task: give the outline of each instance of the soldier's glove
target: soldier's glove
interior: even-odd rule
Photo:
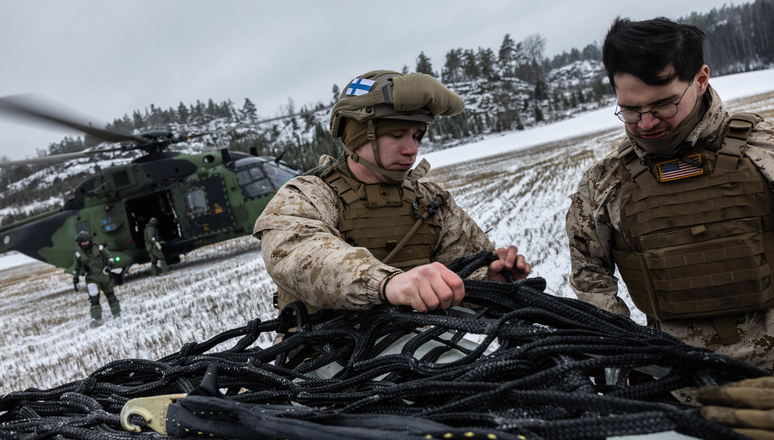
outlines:
[[[701,411],[702,417],[706,419],[729,427],[741,434],[757,440],[765,439],[769,440],[774,439],[774,377],[768,376],[754,379],[748,379],[717,387],[704,387],[697,390],[697,398],[704,406]]]
[[[112,271],[113,267],[113,265],[111,264],[109,264],[103,268],[103,273],[107,275],[108,274]]]
[[[161,251],[162,249],[161,244],[158,242],[156,242],[155,245],[157,248],[157,249]]]
[[[73,279],[74,289],[76,292],[79,291],[79,281],[78,277],[74,277]]]

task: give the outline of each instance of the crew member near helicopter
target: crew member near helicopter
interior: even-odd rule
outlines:
[[[157,228],[158,222],[157,217],[151,217],[144,230],[144,239],[146,248],[151,260],[151,272],[154,277],[169,271],[169,269],[162,251],[161,242],[159,238],[159,233]],[[160,268],[156,266],[158,261]]]
[[[79,277],[83,274],[85,278],[87,291],[91,305],[90,312],[93,326],[102,325],[102,310],[99,299],[99,294],[101,290],[108,301],[113,318],[120,316],[120,303],[114,292],[110,275],[112,269],[114,265],[114,258],[107,248],[93,242],[92,236],[87,232],[79,232],[75,239],[81,249],[74,253],[74,276],[73,281],[75,291],[79,291]]]
[[[524,279],[532,270],[514,246],[496,250],[485,234],[439,185],[420,180],[430,168],[424,160],[413,170],[420,142],[435,116],[450,116],[460,113],[464,107],[462,99],[431,76],[417,73],[406,75],[391,71],[373,71],[357,77],[348,84],[332,111],[330,123],[333,137],[342,139],[346,152],[337,159],[323,155],[319,167],[292,179],[279,190],[256,221],[253,236],[262,240],[262,252],[269,273],[278,287],[276,301],[280,309],[292,301],[302,300],[311,313],[319,308],[340,309],[367,309],[380,304],[407,305],[420,312],[457,305],[465,295],[463,281],[445,266],[455,259],[487,250],[493,251],[500,259],[472,274],[473,278],[505,282],[502,271],[510,271],[516,279]]]

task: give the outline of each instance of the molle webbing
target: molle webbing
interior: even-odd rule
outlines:
[[[366,248],[382,262],[415,225],[419,216],[425,216],[426,220],[419,226],[403,247],[388,263],[392,266],[406,270],[431,262],[431,256],[440,235],[440,225],[438,217],[426,215],[427,207],[432,200],[418,197],[412,188],[406,184],[402,186],[385,184],[363,184],[335,172],[324,175],[324,180],[336,191],[343,203],[339,217],[338,228],[345,240],[357,246]]]
[[[407,183],[402,186],[386,184],[364,184],[343,175],[331,167],[319,176],[334,189],[343,203],[337,227],[343,239],[354,246],[367,248],[375,258],[383,261],[411,231],[416,226],[415,231],[411,234],[406,242],[388,262],[391,266],[404,270],[432,262],[431,257],[440,236],[440,222],[437,215],[429,215],[427,208],[432,201],[417,197],[413,189]],[[281,309],[289,303],[301,299],[278,287],[277,298],[277,306]],[[443,194],[436,196],[435,200],[441,207],[445,203]],[[319,309],[304,302],[310,314]],[[416,227],[418,216],[422,216],[426,219]]]
[[[769,308],[774,302],[769,263],[774,256],[774,196],[753,162],[742,156],[747,137],[755,121],[734,116],[731,121],[721,149],[716,154],[708,150],[700,150],[706,171],[702,175],[661,183],[628,145],[623,145],[619,157],[622,185],[621,219],[623,235],[616,233],[613,255],[634,302],[646,314],[657,319],[713,317]]]

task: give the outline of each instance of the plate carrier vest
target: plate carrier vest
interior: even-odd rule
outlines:
[[[409,270],[417,266],[432,263],[431,257],[440,238],[441,232],[440,220],[435,214],[443,207],[448,196],[445,191],[437,196],[431,201],[417,195],[407,178],[402,184],[366,184],[340,173],[335,166],[331,166],[319,176],[336,192],[342,203],[337,226],[342,238],[351,245],[368,249],[374,257],[387,264],[403,270]],[[280,310],[289,303],[301,299],[278,287],[277,298],[277,306]],[[305,302],[308,312],[313,313],[317,308]]]
[[[774,197],[767,183],[750,159],[743,155],[748,135],[758,122],[754,114],[736,114],[731,118],[723,136],[711,145],[703,145],[681,157],[700,154],[702,174],[677,180],[659,182],[649,168],[655,167],[650,161],[643,165],[628,140],[619,147],[619,170],[622,178],[621,199],[621,219],[623,235],[616,231],[613,249],[613,256],[635,305],[648,316],[657,320],[712,317],[724,345],[739,339],[731,315],[744,312],[770,309],[774,303],[769,261],[774,259],[774,219],[772,215]]]
[[[77,265],[84,273],[85,280],[91,280],[97,282],[109,282],[111,279],[109,275],[103,274],[101,270],[92,273],[92,264],[97,261],[99,261],[102,268],[108,264],[108,260],[101,251],[102,246],[92,242],[91,248],[87,251],[79,247],[78,251],[76,251],[78,261]]]

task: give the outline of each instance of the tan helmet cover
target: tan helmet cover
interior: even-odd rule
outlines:
[[[464,108],[464,102],[457,94],[447,88],[431,75],[416,73],[407,75],[387,70],[377,70],[359,76],[348,83],[331,113],[330,122],[332,137],[339,138],[343,129],[342,118],[352,118],[361,122],[371,119],[382,118],[401,119],[431,122],[435,116],[451,116],[460,113]],[[358,95],[352,94],[357,92],[350,86],[359,79],[375,81],[368,92]]]
[[[457,94],[447,88],[432,76],[419,73],[404,75],[395,71],[377,70],[359,76],[348,83],[331,113],[330,125],[332,137],[336,139],[341,137],[344,129],[344,118],[351,118],[360,122],[368,122],[368,138],[371,142],[377,164],[374,166],[361,159],[345,144],[345,149],[352,159],[372,170],[390,178],[405,178],[409,171],[391,171],[382,167],[377,150],[374,120],[379,118],[408,120],[426,123],[433,121],[435,116],[450,116],[460,113],[464,108],[464,102]]]

